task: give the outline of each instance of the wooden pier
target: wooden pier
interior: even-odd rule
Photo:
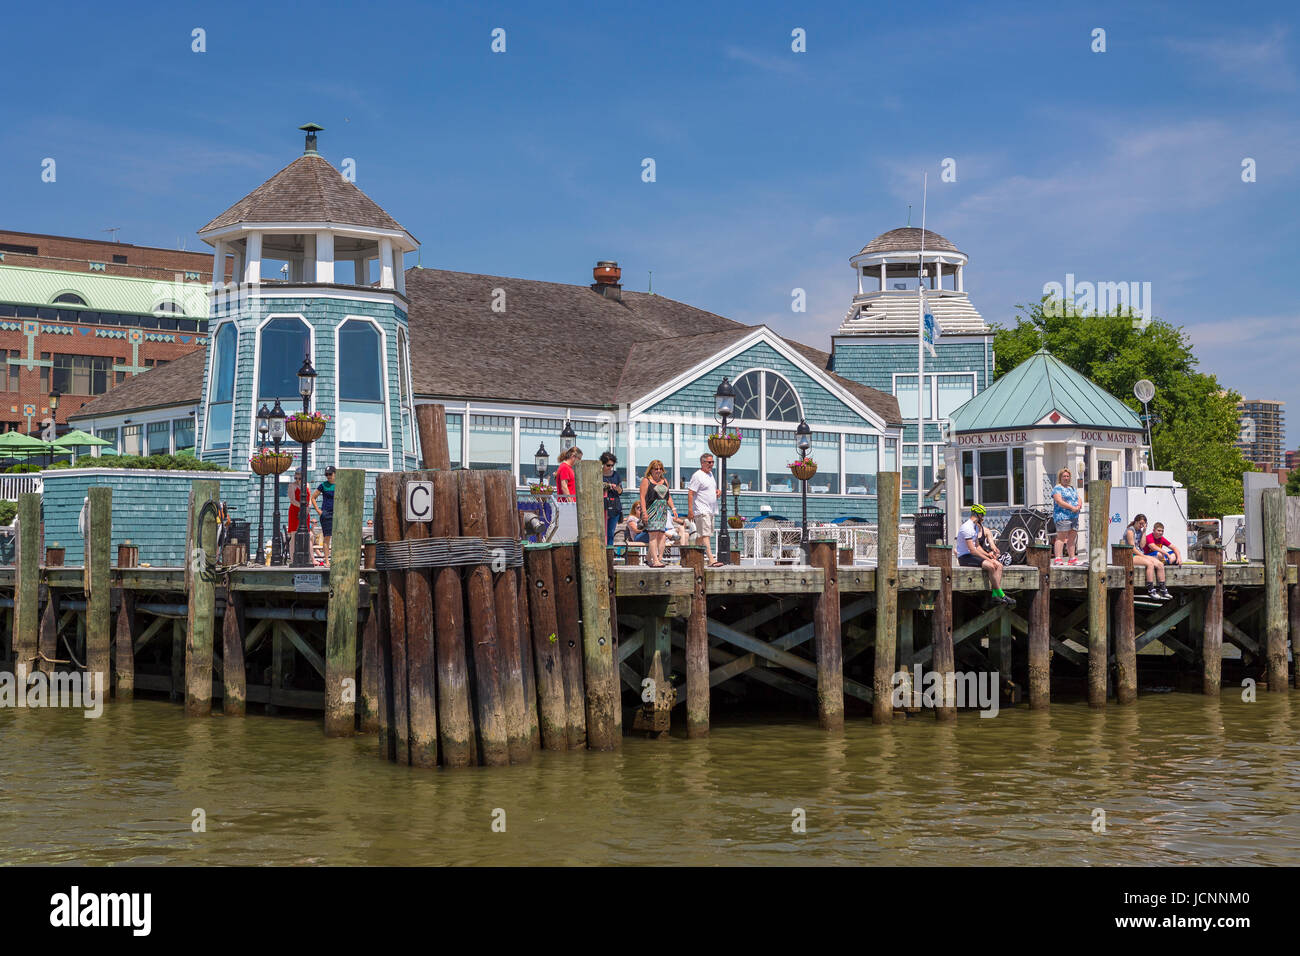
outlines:
[[[1285,548],[1285,502],[1281,490],[1265,492],[1265,563],[1227,565],[1212,547],[1204,563],[1167,569],[1168,603],[1133,601],[1146,582],[1123,548],[1107,556],[1103,539],[1089,566],[1051,567],[1046,547],[1031,547],[1028,566],[1006,568],[1002,584],[1018,606],[990,606],[985,572],[956,566],[946,545],[931,546],[924,566],[898,565],[897,521],[882,521],[879,567],[839,565],[833,541],[812,541],[809,565],[705,568],[701,550],[684,547],[681,567],[618,566],[603,542],[599,463],[582,462],[578,472],[580,542],[522,546],[509,474],[441,470],[382,476],[375,500],[381,570],[360,567],[361,474],[343,471],[337,479],[333,569],[223,566],[215,553],[214,482],[193,483],[188,568],[137,568],[127,547],[111,561],[111,493],[91,490],[86,567],[46,566],[40,559],[38,495],[21,496],[16,565],[0,569],[5,656],[15,674],[83,669],[104,674],[118,703],[143,692],[167,694],[193,717],[208,716],[217,700],[225,716],[240,717],[251,703],[267,710],[321,711],[327,735],[374,734],[380,757],[422,767],[525,763],[537,749],[616,749],[636,709],[672,708],[671,722],[689,737],[708,734],[712,707],[789,699],[831,733],[858,719],[885,723],[932,709],[940,721],[957,715],[951,698],[919,709],[895,700],[897,675],[997,672],[1002,706],[1049,707],[1054,686],[1099,707],[1138,701],[1145,676],[1214,696],[1223,690],[1226,646],[1233,678],[1285,693],[1300,619],[1300,550]],[[432,524],[404,521],[403,488],[410,481],[432,481],[435,506]],[[429,545],[449,544],[466,556],[423,561]],[[883,473],[879,487],[897,509],[898,476]],[[685,685],[681,694],[646,685],[666,675]],[[1103,501],[1108,489],[1095,482],[1088,497]],[[637,723],[661,727],[663,715]]]

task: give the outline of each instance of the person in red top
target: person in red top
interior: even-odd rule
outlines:
[[[582,458],[582,450],[575,446],[560,454],[559,463],[556,473],[556,484],[559,501],[576,501],[576,476],[574,467]]]
[[[1162,523],[1157,522],[1153,526],[1152,533],[1146,536],[1144,544],[1144,552],[1148,555],[1160,559],[1166,564],[1176,565],[1181,563],[1181,555],[1177,547],[1163,536],[1164,528]]]
[[[295,478],[292,486],[288,516],[288,533],[289,537],[288,560],[292,564],[300,513],[305,516],[308,539],[310,543],[310,511],[301,507],[301,490],[302,470],[298,469],[295,473]],[[308,506],[311,502],[311,492],[309,488],[308,493]]]

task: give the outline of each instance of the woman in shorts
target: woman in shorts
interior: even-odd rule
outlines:
[[[1076,549],[1079,515],[1082,506],[1079,500],[1078,490],[1071,484],[1072,476],[1068,468],[1062,468],[1057,475],[1057,483],[1053,490],[1053,517],[1055,526],[1054,549],[1056,563],[1077,564]],[[1068,559],[1063,556],[1063,551],[1068,553]]]

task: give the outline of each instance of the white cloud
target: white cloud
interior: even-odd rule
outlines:
[[[1176,52],[1210,65],[1219,72],[1261,89],[1277,92],[1288,92],[1297,89],[1297,72],[1290,62],[1287,42],[1289,31],[1282,26],[1274,26],[1266,36],[1229,38],[1219,37],[1202,39],[1170,38],[1166,40],[1167,45]],[[1197,73],[1195,61],[1188,73]]]

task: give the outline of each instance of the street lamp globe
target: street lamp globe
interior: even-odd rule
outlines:
[[[724,425],[727,419],[734,417],[735,405],[735,390],[728,378],[724,377],[715,394],[715,409],[718,418]]]
[[[561,435],[561,452],[565,451],[576,446],[577,442],[577,437],[570,420],[566,419]]]
[[[270,437],[272,441],[278,442],[284,439],[286,432],[285,420],[286,415],[278,398],[274,406],[267,414]]]
[[[300,395],[304,400],[308,399],[312,395],[314,388],[314,381],[317,376],[317,373],[312,364],[309,357],[305,356],[303,364],[297,373]]]
[[[549,454],[545,448],[544,443],[540,443],[537,451],[535,455],[535,463],[539,482],[544,479],[549,461]]]
[[[61,397],[61,393],[56,389],[49,394],[49,407],[52,413],[56,411],[59,401]]]
[[[801,457],[806,457],[811,445],[811,430],[805,420],[801,419],[796,429],[796,445]]]
[[[257,430],[262,441],[266,441],[270,431],[270,424],[269,417],[271,413],[267,405],[264,402],[259,409],[257,415]]]

